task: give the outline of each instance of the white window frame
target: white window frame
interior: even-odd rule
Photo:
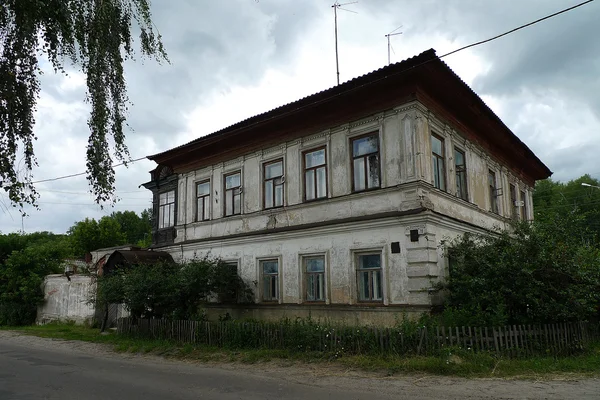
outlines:
[[[378,304],[387,305],[387,280],[385,250],[383,247],[373,247],[375,248],[357,249],[353,250],[351,256],[352,256],[353,282],[354,282],[355,294],[354,298],[358,304]],[[375,300],[360,300],[359,273],[359,256],[364,255],[373,255],[377,253],[380,257],[381,287],[381,291],[382,295],[381,299]]]
[[[212,206],[213,190],[213,182],[211,178],[207,176],[207,178],[194,181],[194,188],[195,210],[196,212],[194,222],[199,222],[211,220],[213,212]],[[198,193],[198,185],[202,184],[207,183],[209,184],[209,191],[208,195],[200,196],[205,198],[205,201],[208,201],[208,208],[207,213],[208,215],[204,218],[199,218],[198,199],[199,198]],[[206,211],[206,206],[204,206],[204,207]]]
[[[176,205],[177,201],[176,188],[171,190],[165,191],[158,194],[158,222],[157,226],[159,230],[163,229],[167,229],[175,226],[176,222],[175,219],[176,215]],[[169,193],[173,193],[173,203],[166,203],[163,205],[160,204],[161,200],[161,196],[166,195],[168,202]],[[168,225],[164,225],[164,211],[165,206],[170,206],[169,218]]]
[[[263,303],[270,304],[277,303],[281,304],[283,299],[282,281],[283,277],[282,262],[282,256],[264,256],[264,257],[257,258],[256,266],[257,264],[257,275],[259,278],[258,282],[259,288],[258,293],[258,302]],[[263,266],[264,261],[277,261],[278,265],[277,289],[278,293],[278,298],[275,300],[265,300],[265,294]]]
[[[299,277],[300,285],[300,301],[304,303],[317,304],[330,304],[329,287],[330,276],[329,271],[329,261],[327,252],[319,252],[317,253],[307,253],[299,255],[299,266],[300,272]],[[323,300],[309,300],[307,295],[308,285],[307,276],[310,274],[306,272],[304,261],[311,258],[317,258],[318,256],[324,259],[324,269],[323,273],[324,283],[324,296]]]
[[[244,186],[244,176],[242,168],[234,168],[227,171],[223,171],[221,179],[222,181],[222,198],[223,204],[222,209],[223,217],[232,217],[244,214],[244,196],[243,192]],[[240,174],[240,185],[238,189],[240,198],[240,212],[238,213],[227,214],[227,198],[226,179],[227,177],[236,174]]]

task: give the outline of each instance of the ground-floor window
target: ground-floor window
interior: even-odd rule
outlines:
[[[325,301],[326,298],[325,293],[325,258],[322,256],[311,256],[303,258],[303,266],[305,279],[306,295],[306,301],[311,301],[316,302],[321,301]]]
[[[262,297],[263,301],[279,301],[279,259],[271,259],[269,260],[260,260],[260,267],[262,275],[262,280],[263,284],[262,291]]]
[[[358,297],[358,301],[383,301],[383,287],[382,272],[381,253],[361,253],[356,255],[357,275]]]

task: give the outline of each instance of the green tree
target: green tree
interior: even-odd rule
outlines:
[[[458,323],[501,324],[547,323],[571,320],[583,320],[596,317],[600,299],[600,250],[593,234],[588,231],[585,218],[575,213],[555,214],[553,221],[535,221],[531,224],[524,222],[515,225],[514,229],[487,235],[477,235],[467,234],[447,244],[447,251],[450,261],[449,277],[442,287],[448,290],[446,315],[464,318]]]
[[[68,233],[71,240],[74,253],[79,257],[83,257],[86,253],[97,249],[122,245],[126,243],[126,235],[121,231],[121,227],[117,221],[109,216],[105,216],[98,221],[88,218],[78,222],[69,229]]]
[[[56,72],[66,73],[64,67],[66,61],[78,66],[86,77],[87,89],[86,100],[91,104],[91,114],[88,120],[90,131],[87,150],[87,175],[97,202],[113,199],[115,177],[112,161],[113,156],[122,161],[130,160],[123,130],[126,118],[128,101],[123,63],[134,55],[132,32],[132,22],[137,24],[142,55],[168,61],[160,36],[154,29],[148,0],[4,0],[0,5],[0,100],[0,185],[14,205],[35,204],[38,196],[33,184],[31,170],[37,164],[33,146],[36,139],[34,114],[41,87],[40,78],[42,71],[40,57],[46,57]],[[17,160],[22,157],[25,171],[20,170]]]
[[[63,260],[72,254],[70,244],[66,237],[59,235],[54,235],[43,232],[29,235],[0,235],[0,243],[4,249],[3,253],[0,259],[0,325],[21,325],[30,324],[35,320],[37,307],[43,300],[44,296],[41,287],[44,277],[49,274],[63,272],[61,266]],[[13,250],[6,251],[11,245]]]
[[[120,226],[121,230],[125,236],[126,243],[131,244],[145,244],[151,233],[151,226],[147,216],[148,211],[144,210],[139,217],[134,211],[115,212],[111,214],[110,218],[114,219]]]
[[[594,234],[596,237],[600,236],[600,189],[583,186],[582,183],[600,186],[600,181],[587,174],[576,179],[563,183],[549,179],[537,182],[534,190],[533,197],[535,219],[540,222],[544,221],[551,223],[557,215],[568,213],[573,213],[581,216],[590,233]]]

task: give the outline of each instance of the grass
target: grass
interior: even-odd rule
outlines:
[[[11,329],[25,334],[48,338],[83,341],[111,345],[115,351],[132,353],[149,354],[165,357],[203,362],[232,363],[248,363],[252,364],[269,362],[320,365],[329,368],[372,372],[385,375],[427,373],[474,378],[517,378],[528,379],[561,378],[576,376],[600,376],[600,343],[593,344],[587,352],[578,356],[558,358],[550,357],[536,357],[521,359],[512,359],[500,358],[490,353],[476,353],[459,349],[448,350],[443,356],[418,356],[404,357],[396,356],[350,355],[315,352],[293,352],[285,350],[252,349],[234,350],[205,346],[183,345],[172,342],[124,337],[111,333],[103,335],[97,329],[69,324],[50,324],[42,326],[35,326],[1,329]]]

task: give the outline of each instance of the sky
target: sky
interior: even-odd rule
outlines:
[[[171,65],[139,59],[127,63],[125,69],[131,106],[128,122],[127,142],[132,158],[144,157],[182,144],[262,112],[336,85],[333,0],[152,0],[153,20],[163,37]],[[474,90],[516,135],[554,172],[553,179],[563,181],[576,178],[586,173],[600,178],[600,67],[600,0],[493,41],[449,56],[443,60]],[[438,55],[483,40],[583,1],[579,0],[361,0],[338,12],[338,35],[340,74],[342,82],[387,65],[387,43],[385,35],[402,26],[392,38],[392,62],[397,62],[434,47]],[[18,210],[10,207],[5,195],[0,194],[0,233],[48,231],[64,234],[74,223],[87,217],[97,219],[114,211],[134,210],[138,213],[151,206],[151,193],[139,185],[148,181],[155,164],[147,159],[116,169],[117,204],[95,205],[85,176],[38,184],[39,210],[27,208],[28,217],[22,218]],[[50,69],[42,77],[42,92],[36,115],[36,153],[39,165],[33,172],[34,180],[44,180],[85,171],[85,153],[89,131],[87,120],[89,109],[85,102],[85,78],[74,68],[67,76],[57,75]]]

